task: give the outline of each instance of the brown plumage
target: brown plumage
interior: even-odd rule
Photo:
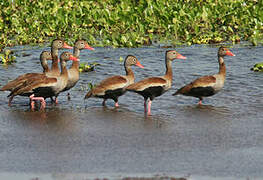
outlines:
[[[15,89],[17,87],[23,84],[27,78],[34,77],[38,75],[43,75],[43,73],[26,73],[28,74],[24,74],[17,77],[16,79],[9,82],[4,86],[0,89],[2,91],[11,91]],[[51,53],[47,51],[43,51],[40,56],[40,60],[43,68],[43,71],[44,73],[49,71],[48,64],[47,65],[47,60],[52,60],[52,58]]]
[[[164,76],[156,77],[152,77],[145,79],[142,80],[131,85],[126,88],[129,91],[135,92],[143,96],[144,98],[144,108],[145,112],[149,115],[151,114],[151,104],[153,99],[161,95],[171,88],[172,80],[172,66],[171,64],[174,59],[185,59],[187,58],[178,53],[174,50],[169,50],[171,51],[166,51],[165,60],[166,68],[166,72]],[[147,100],[150,99],[148,103],[148,112],[147,109]]]
[[[68,78],[68,75],[66,67],[66,61],[70,60],[77,61],[78,59],[74,57],[71,53],[67,52],[63,52],[60,57],[61,69],[62,69],[61,74],[60,76],[54,78],[45,76],[41,78],[34,78],[28,79],[24,85],[14,91],[11,92],[10,96],[12,97],[17,95],[24,96],[32,96],[31,101],[32,103],[34,99],[35,100],[40,100],[39,97],[41,98],[42,104],[42,108],[46,107],[45,106],[45,102],[44,99],[48,97],[54,96],[58,96],[59,93],[66,87]],[[33,106],[31,103],[31,108],[33,108]]]
[[[167,80],[161,77],[149,77],[151,78],[144,79],[129,86],[126,88],[130,91],[141,91],[147,88],[151,87],[162,86],[162,87],[168,84]]]
[[[73,61],[71,66],[68,70],[68,82],[66,88],[62,91],[66,91],[68,90],[75,86],[79,79],[79,61]],[[90,47],[86,41],[84,40],[77,40],[74,45],[73,55],[79,59],[80,50],[85,49],[94,50],[94,48]]]
[[[2,91],[11,91],[11,92],[16,90],[20,88],[20,86],[26,85],[27,83],[26,81],[29,79],[42,78],[46,75],[42,73],[29,73],[21,75],[14,80],[13,80],[9,82],[4,86],[0,89]],[[49,71],[48,64],[47,65],[47,60],[52,60],[52,58],[51,53],[47,51],[43,51],[40,56],[40,60],[43,68],[43,72],[45,73]],[[13,99],[13,96],[11,96],[11,98],[10,95],[7,97],[10,97],[9,100],[8,105],[10,106]]]
[[[51,77],[55,77],[60,76],[59,62],[58,54],[58,50],[63,48],[68,49],[72,49],[74,48],[70,46],[63,40],[59,39],[55,39],[54,41],[53,39],[51,46],[52,62],[51,69],[50,71],[45,73],[46,76]]]
[[[215,94],[223,88],[226,74],[226,69],[223,58],[225,56],[235,56],[234,54],[229,51],[226,47],[220,47],[218,51],[219,72],[218,74],[207,76],[203,76],[186,85],[175,92],[173,95],[176,95],[181,94],[187,96],[192,96],[200,99],[199,104],[201,104],[204,96],[205,97],[211,96]]]
[[[60,71],[58,67],[58,50],[62,48],[65,48],[72,49],[72,47],[68,45],[67,44],[65,41],[58,39],[56,39],[52,41],[51,48],[51,53],[47,51],[43,51],[40,56],[41,66],[42,64],[43,69],[43,73],[30,73],[24,74],[20,76],[14,80],[10,81],[10,82],[0,89],[2,91],[13,91],[20,88],[21,85],[25,85],[29,83],[26,82],[29,79],[35,79],[35,78],[39,79],[44,78],[44,76],[52,77],[56,77],[60,75]],[[50,70],[47,63],[47,60],[52,60],[52,66]],[[13,97],[12,95],[9,99],[9,105],[10,107]],[[8,98],[10,96],[9,94]]]
[[[132,64],[140,67],[143,68],[143,67],[136,57],[131,55],[128,55],[125,60],[124,62],[125,72],[126,70],[126,75],[122,76],[119,75],[110,77],[100,82],[96,87],[91,90],[86,94],[85,99],[92,97],[104,98],[103,104],[104,106],[107,99],[113,99],[115,102],[115,106],[118,107],[118,97],[122,95],[126,92],[126,87],[131,84],[134,83],[134,74],[131,68]]]

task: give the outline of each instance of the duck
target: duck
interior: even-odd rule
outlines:
[[[67,85],[62,92],[66,91],[70,89],[75,86],[78,81],[79,81],[79,61],[73,61],[71,66],[68,70],[68,81]],[[91,47],[90,47],[88,43],[84,40],[77,40],[74,45],[73,53],[74,57],[79,58],[80,52],[80,50],[84,49],[93,50],[95,49]],[[70,95],[68,92],[68,99],[70,99]]]
[[[68,72],[66,66],[67,61],[71,60],[73,61],[77,61],[79,60],[75,57],[74,57],[72,53],[67,52],[63,52],[60,57],[61,71],[61,72],[60,76],[56,77],[49,77],[45,76],[40,78],[29,78],[24,85],[14,91],[11,92],[9,96],[17,96],[17,95],[30,97],[31,107],[32,111],[34,108],[34,101],[36,100],[40,100],[41,102],[41,109],[44,109],[46,104],[45,99],[49,97],[55,96],[57,97],[62,90],[66,87],[68,79]]]
[[[56,39],[52,41],[51,48],[52,62],[51,69],[50,71],[45,73],[46,76],[49,77],[56,77],[60,76],[60,72],[61,74],[59,67],[58,49],[59,50],[64,48],[65,49],[73,49],[73,47],[68,45],[64,40],[60,39]]]
[[[44,75],[47,71],[48,73],[50,70],[48,66],[47,60],[52,60],[51,52],[47,51],[42,51],[40,58],[41,64],[43,68],[43,74],[41,73],[29,73],[21,75],[14,80],[13,80],[9,82],[0,89],[0,91],[11,91],[11,92],[23,85],[28,78],[32,77],[46,76]],[[13,97],[10,97],[9,100],[8,105],[11,106],[11,104]]]
[[[119,107],[118,100],[119,97],[123,95],[126,91],[126,87],[134,83],[134,79],[135,79],[131,66],[135,65],[141,68],[145,68],[144,67],[135,56],[131,55],[129,55],[125,58],[124,65],[126,75],[118,75],[109,77],[100,82],[96,87],[92,89],[86,94],[84,99],[89,99],[87,98],[93,97],[102,98],[103,100],[102,105],[105,106],[107,98],[108,99],[113,99],[115,103],[115,107]]]
[[[179,95],[190,96],[194,97],[199,98],[199,103],[197,104],[201,105],[204,97],[207,97],[215,95],[217,93],[223,88],[226,76],[226,66],[224,62],[224,57],[227,56],[235,56],[227,47],[221,46],[218,50],[218,55],[219,71],[217,74],[204,76],[198,78],[186,85],[179,89],[173,94],[172,95],[174,96]]]
[[[167,52],[166,50],[165,58],[166,72],[164,76],[154,77],[150,77],[137,82],[128,86],[126,89],[128,91],[134,92],[144,97],[144,111],[149,117],[151,114],[151,105],[154,98],[160,96],[170,89],[171,88],[173,75],[172,70],[172,61],[176,59],[186,59],[186,57],[180,54],[174,50],[168,50]],[[148,110],[147,107],[147,101],[149,98],[148,105]]]
[[[56,39],[52,41],[51,48],[51,53],[47,51],[43,51],[40,55],[40,61],[43,69],[43,73],[27,73],[19,76],[15,79],[9,82],[4,86],[0,89],[0,91],[13,91],[18,88],[26,82],[24,81],[26,81],[31,78],[40,78],[46,76],[51,77],[55,77],[60,75],[60,71],[58,65],[58,50],[64,48],[68,49],[72,49],[74,47],[69,46],[64,40],[58,39]],[[47,60],[52,60],[52,66],[50,70],[47,63]],[[13,98],[11,95],[9,99],[8,105],[11,106],[11,101],[12,103]]]

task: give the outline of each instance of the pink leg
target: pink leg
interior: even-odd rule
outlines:
[[[151,105],[152,101],[150,100],[149,99],[148,106],[148,111],[147,115],[149,115],[150,117],[151,113]]]
[[[41,101],[41,109],[45,109],[46,105],[45,99],[42,97],[34,97],[34,95],[33,93],[30,97],[31,105],[31,109],[34,109],[34,103],[35,105],[34,101],[39,100]]]
[[[29,95],[30,101],[31,102],[32,102],[34,97],[34,95],[33,93],[30,97]]]
[[[116,102],[115,105],[115,107],[119,107],[118,102]]]
[[[14,96],[11,96],[9,99],[8,106],[11,106],[11,102],[12,102]]]
[[[147,100],[145,100],[144,103],[144,112],[147,113]]]
[[[33,97],[32,100],[37,100],[41,101],[41,109],[44,109],[46,105],[45,99],[42,97]]]
[[[35,106],[35,102],[33,101],[32,100],[30,104],[31,106],[31,110],[34,110]]]
[[[34,94],[33,94],[29,97],[30,99],[31,110],[34,110],[35,104],[34,100],[33,102]]]
[[[55,97],[55,103],[58,104],[58,99],[59,98]]]
[[[202,100],[199,100],[199,103],[197,104],[202,105]]]
[[[46,105],[45,99],[43,98],[42,97],[41,104],[41,109],[45,109]]]

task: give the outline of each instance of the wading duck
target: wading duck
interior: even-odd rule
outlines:
[[[45,73],[46,76],[51,77],[55,77],[60,76],[59,62],[58,54],[58,50],[63,48],[66,49],[73,49],[73,47],[69,46],[66,42],[60,39],[56,39],[52,41],[51,47],[52,61],[51,70],[49,72]]]
[[[44,76],[53,77],[59,76],[60,75],[60,71],[58,65],[58,50],[64,48],[68,49],[72,49],[74,47],[69,46],[66,42],[60,39],[56,39],[52,41],[51,48],[51,55],[50,52],[49,52],[44,51],[40,56],[40,59],[43,70],[43,73],[29,73],[21,75],[14,80],[13,80],[8,83],[3,87],[0,90],[3,91],[13,91],[23,84],[29,79],[34,78],[40,78]],[[52,65],[51,69],[48,68],[47,60],[52,60]],[[12,99],[12,95],[9,100],[9,105],[10,107],[13,97]]]
[[[13,91],[17,89],[25,83],[26,83],[26,80],[30,79],[28,78],[40,77],[40,76],[44,77],[45,75],[41,73],[26,73],[28,74],[21,75],[17,78],[16,79],[11,81],[4,86],[0,89],[2,91]],[[52,57],[50,52],[48,51],[43,51],[40,56],[41,65],[42,65],[44,73],[49,71],[48,64],[47,65],[47,60],[52,60]],[[12,95],[9,99],[9,101],[8,105],[10,106],[13,98]]]
[[[75,86],[79,79],[79,61],[73,61],[72,65],[71,66],[68,70],[68,82],[66,88],[62,91],[66,91],[70,89]],[[82,40],[77,40],[74,45],[74,48],[73,53],[74,57],[78,58],[79,60],[80,50],[84,49],[93,50],[95,49],[91,47],[90,47],[86,41]],[[68,92],[68,97],[70,100],[70,96]]]
[[[218,73],[214,75],[207,76],[203,76],[197,79],[186,85],[178,90],[173,94],[174,96],[180,94],[187,96],[192,96],[200,99],[199,104],[202,104],[202,101],[204,97],[212,96],[222,89],[224,85],[226,73],[226,67],[224,61],[224,56],[235,56],[228,48],[224,47],[220,47],[218,51],[218,53],[219,73]]]
[[[151,104],[153,99],[161,95],[171,88],[173,74],[172,73],[172,61],[175,59],[185,59],[187,58],[178,53],[174,50],[169,50],[171,51],[166,51],[165,59],[166,69],[166,73],[164,76],[156,77],[152,77],[145,79],[142,80],[136,83],[132,84],[126,88],[129,92],[130,91],[140,94],[144,97],[144,110],[147,115],[151,115]],[[150,99],[148,103],[148,111],[147,108],[147,100]]]
[[[78,61],[78,59],[68,52],[63,52],[60,57],[61,71],[61,72],[60,76],[56,77],[48,77],[46,76],[39,78],[28,79],[26,84],[18,89],[14,91],[11,92],[9,96],[14,96],[18,95],[22,96],[26,96],[30,97],[31,105],[31,109],[34,109],[34,100],[40,100],[41,102],[41,109],[45,108],[45,100],[47,97],[58,96],[59,93],[66,87],[68,79],[68,74],[66,66],[66,62],[69,60]]]
[[[118,107],[118,97],[122,95],[126,92],[125,88],[129,85],[133,83],[134,83],[134,74],[131,68],[132,65],[135,65],[141,68],[144,68],[135,56],[131,55],[128,55],[125,60],[124,62],[124,66],[126,73],[127,74],[122,76],[120,75],[114,76],[107,78],[101,82],[101,83],[91,90],[86,94],[85,99],[92,97],[102,98],[104,99],[102,105],[105,106],[105,103],[107,99],[113,99],[115,102],[115,107]]]

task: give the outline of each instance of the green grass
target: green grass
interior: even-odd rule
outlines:
[[[255,66],[251,68],[252,71],[259,72],[263,72],[263,62],[259,63],[258,63],[254,65]]]
[[[49,42],[53,38],[61,37],[72,43],[79,38],[87,39],[92,46],[136,47],[144,45],[151,45],[153,41],[168,43],[173,45],[182,44],[201,44],[216,43],[226,41],[237,43],[241,40],[248,41],[255,45],[263,42],[263,3],[259,0],[186,0],[124,0],[103,0],[99,1],[67,0],[62,1],[58,0],[49,1],[43,0],[6,0],[0,2],[0,38],[0,47],[25,44]]]
[[[16,62],[16,56],[14,56],[12,51],[7,49],[8,50],[6,50],[2,52],[0,52],[0,63],[6,65],[12,64],[12,63]]]

